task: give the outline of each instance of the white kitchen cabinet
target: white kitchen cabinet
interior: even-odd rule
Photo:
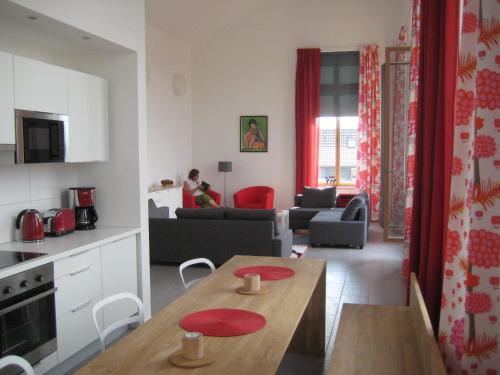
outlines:
[[[98,334],[93,320],[92,309],[95,304],[100,300],[100,296],[95,298],[85,301],[71,309],[68,313],[58,317],[56,322],[57,330],[58,352],[58,361],[60,363],[88,345],[98,339]],[[102,315],[98,315],[98,323],[102,325]]]
[[[102,295],[101,276],[100,247],[98,247],[75,254],[54,262],[54,274],[57,291],[55,296],[56,310],[56,318],[58,349],[58,362],[63,361],[98,338],[92,315],[92,308],[95,303],[100,300]],[[102,316],[98,316],[98,321],[102,324]]]
[[[137,295],[137,266],[136,243],[136,236],[132,236],[101,246],[102,278],[102,284],[103,298],[122,292],[129,292]],[[115,322],[133,315],[137,310],[135,303],[126,300],[117,302],[103,308],[103,314],[104,328]]]
[[[69,162],[105,161],[109,159],[108,152],[109,147],[108,134],[108,83],[106,79],[75,71],[69,70],[68,76],[69,142]]]
[[[152,199],[157,207],[169,207],[169,218],[176,218],[175,212],[177,208],[182,207],[182,186],[174,186],[172,187],[163,188],[156,190],[150,191],[148,194],[148,199]]]
[[[56,280],[62,277],[72,274],[78,274],[81,270],[86,268],[90,265],[100,263],[100,249],[101,248],[98,247],[85,250],[77,253],[67,257],[59,260],[54,263],[54,277]]]
[[[81,267],[77,270],[61,278],[56,280],[56,286],[58,289],[56,293],[56,316],[60,316],[72,311],[76,308],[87,303],[91,300],[102,295],[101,286],[101,278],[100,263]],[[78,290],[78,294],[74,292]]]
[[[14,104],[14,82],[13,59],[13,55],[11,54],[0,51],[0,144],[15,144],[15,127]]]
[[[18,56],[14,56],[14,103],[16,109],[53,113],[62,114],[68,114],[68,70],[61,67],[30,59]]]

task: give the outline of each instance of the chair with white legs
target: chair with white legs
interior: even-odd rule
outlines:
[[[198,282],[202,278],[198,278],[190,281],[191,282],[186,283],[183,274],[183,270],[188,267],[193,265],[200,264],[205,264],[209,266],[211,270],[211,272],[215,272],[215,267],[213,263],[209,260],[205,258],[197,258],[185,262],[180,265],[179,267],[179,271],[182,282],[186,290],[190,288],[194,283]]]
[[[118,328],[137,323],[140,324],[144,323],[144,310],[142,301],[135,295],[131,293],[119,293],[105,298],[95,304],[92,311],[93,315],[94,323],[98,332],[101,345],[101,352],[106,351],[105,340],[107,336]],[[136,314],[112,324],[101,330],[98,322],[97,313],[106,306],[120,300],[130,300],[136,303],[138,309]]]
[[[10,366],[14,366],[19,368],[23,370],[25,375],[35,375],[34,371],[32,367],[29,362],[27,362],[24,358],[17,356],[13,355],[9,355],[4,357],[0,359],[0,373],[2,373],[2,369],[7,367]]]

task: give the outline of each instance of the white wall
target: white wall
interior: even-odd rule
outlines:
[[[156,27],[148,25],[146,29],[147,81],[148,138],[148,154],[149,184],[157,183],[161,180],[167,178],[172,180],[176,183],[181,183],[187,174],[192,164],[191,96],[190,74],[191,72],[190,49],[189,45],[174,39]],[[173,81],[174,75],[184,76],[187,90],[184,94],[176,95],[173,89]]]
[[[48,209],[67,206],[68,202],[67,188],[75,184],[75,178],[72,166],[68,164],[34,164],[27,165],[0,166],[0,243],[14,240],[19,237],[19,231],[15,231],[15,219],[17,215],[21,210],[29,208],[35,209],[41,212]]]
[[[262,3],[235,21],[230,26],[194,45],[192,51],[192,93],[193,149],[193,165],[201,170],[202,177],[222,193],[223,177],[217,171],[217,160],[233,160],[233,172],[228,175],[228,198],[235,191],[246,186],[262,184],[272,186],[276,189],[275,204],[278,208],[290,207],[293,201],[295,174],[295,146],[294,85],[297,48],[316,47],[326,49],[358,46],[362,44],[375,43],[380,45],[383,58],[384,45],[393,43],[403,22],[403,0],[374,0],[370,1],[352,0],[276,0]],[[269,115],[269,153],[239,153],[239,115]]]

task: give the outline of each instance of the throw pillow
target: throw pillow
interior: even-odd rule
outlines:
[[[365,204],[364,200],[358,197],[353,197],[346,207],[342,213],[341,217],[341,221],[354,221],[357,219],[360,208]]]
[[[224,217],[224,208],[177,208],[175,212],[178,219],[199,219],[218,220],[222,220]]]
[[[335,207],[336,191],[336,187],[321,188],[317,188],[305,187],[302,199],[302,208],[330,208]]]
[[[243,220],[266,221],[272,221],[274,224],[274,235],[278,237],[279,233],[277,223],[276,209],[265,210],[261,209],[248,209],[230,208],[226,208],[224,216],[226,220]]]

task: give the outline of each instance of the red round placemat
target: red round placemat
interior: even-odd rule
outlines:
[[[249,311],[238,309],[224,308],[222,309],[214,309],[199,311],[185,316],[179,323],[185,330],[193,332],[200,332],[206,336],[224,337],[227,336],[238,336],[254,332],[262,328],[266,323],[266,319],[262,315]]]
[[[295,271],[291,269],[286,267],[270,266],[253,266],[249,267],[244,267],[237,270],[234,273],[235,276],[242,278],[247,274],[260,274],[262,280],[279,280],[289,278],[295,276]]]

